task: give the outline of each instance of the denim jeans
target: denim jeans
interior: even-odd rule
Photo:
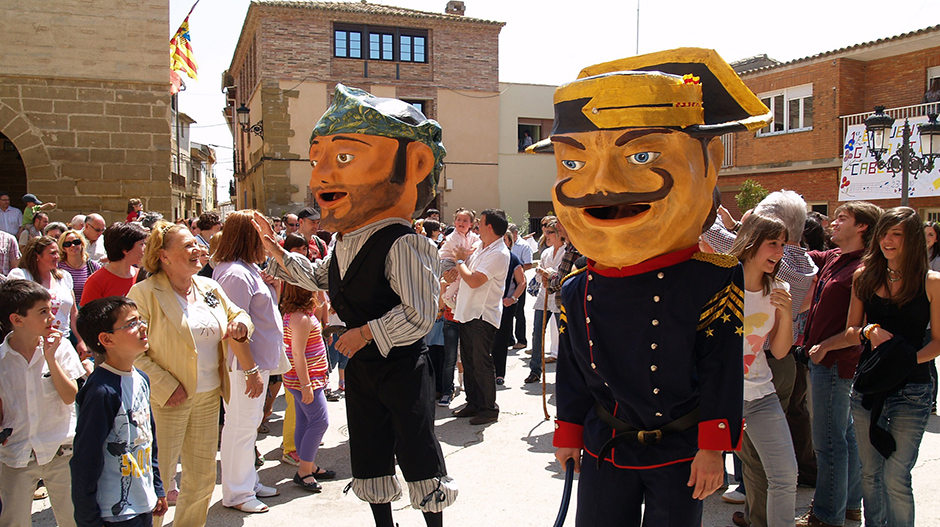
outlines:
[[[456,367],[459,339],[459,323],[445,319],[443,331],[444,335],[444,346],[443,365],[441,370],[438,374],[441,379],[441,391],[442,395],[452,395],[454,388],[454,372]]]
[[[827,524],[839,526],[844,524],[846,509],[860,510],[862,496],[858,450],[850,407],[850,393],[853,380],[839,377],[838,362],[831,369],[811,362],[809,366],[812,395],[812,427],[813,443],[816,454],[817,472],[816,488],[813,503],[813,512],[817,518]]]
[[[861,476],[866,527],[913,527],[915,523],[911,471],[917,460],[919,447],[930,415],[933,382],[925,384],[909,384],[886,400],[879,424],[888,430],[896,441],[897,449],[886,459],[871,445],[869,438],[870,411],[862,408],[862,396],[853,390],[851,397],[852,410],[858,441],[858,449],[861,462]]]
[[[756,453],[767,479],[766,518],[767,527],[784,527],[794,525],[794,514],[796,498],[797,474],[797,463],[787,422],[778,396],[774,393],[753,401],[744,401],[743,415],[746,422],[745,433],[756,452],[748,452],[747,444],[741,454],[749,497],[753,495],[755,489],[749,480],[749,470]]]
[[[541,376],[542,372],[541,365],[542,359],[541,350],[544,336],[542,332],[543,317],[545,312],[540,309],[534,310],[534,319],[532,345],[532,354],[529,363],[530,371],[537,376]],[[553,313],[556,324],[556,327],[560,322],[560,313]],[[546,332],[549,327],[546,323]]]

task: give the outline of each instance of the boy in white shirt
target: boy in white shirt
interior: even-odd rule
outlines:
[[[0,428],[12,428],[13,432],[0,449],[0,495],[4,508],[0,521],[0,527],[30,525],[33,491],[40,479],[44,479],[58,526],[75,526],[71,496],[69,463],[76,422],[76,416],[73,403],[77,392],[76,379],[85,373],[77,354],[68,346],[59,346],[63,335],[54,328],[55,317],[49,292],[36,282],[24,280],[8,280],[0,284],[0,325],[8,333],[0,346]]]

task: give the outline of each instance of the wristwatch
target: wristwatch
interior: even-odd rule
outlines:
[[[456,264],[462,264],[466,261],[462,259],[458,259],[457,261],[456,259]]]

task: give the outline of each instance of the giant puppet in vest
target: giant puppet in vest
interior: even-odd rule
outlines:
[[[396,99],[378,98],[358,89],[337,85],[331,106],[319,120],[312,134],[309,156],[312,167],[310,186],[322,213],[321,227],[336,232],[335,246],[326,258],[313,263],[298,254],[286,253],[277,244],[262,215],[255,214],[267,248],[275,260],[268,273],[310,290],[328,290],[332,306],[348,329],[336,342],[337,350],[350,358],[346,371],[346,400],[353,490],[359,498],[370,503],[377,526],[392,526],[391,503],[402,495],[395,471],[396,458],[409,489],[412,506],[422,511],[429,526],[442,524],[441,510],[452,503],[458,494],[453,480],[447,476],[441,448],[434,433],[434,387],[424,339],[437,315],[440,265],[436,249],[412,229],[409,218],[422,211],[433,198],[445,153],[440,124],[427,118],[412,105]]]
[[[577,80],[559,87],[554,94],[555,119],[550,139],[530,147],[534,151],[554,149],[558,175],[552,191],[555,211],[575,247],[588,259],[587,267],[568,277],[562,288],[561,343],[557,373],[557,418],[554,439],[559,462],[574,458],[580,471],[577,522],[581,526],[700,526],[703,499],[721,485],[724,473],[722,451],[738,449],[742,435],[743,375],[742,348],[743,272],[735,257],[699,253],[697,243],[704,226],[712,224],[718,204],[716,182],[723,158],[722,133],[759,130],[772,120],[768,110],[713,50],[685,48],[623,59],[582,69]]]

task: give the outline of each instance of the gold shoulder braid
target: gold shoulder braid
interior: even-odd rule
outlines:
[[[738,263],[737,257],[727,254],[713,253],[697,252],[692,256],[692,260],[696,260],[714,264],[719,267],[728,268],[735,267]]]
[[[564,282],[577,275],[586,271],[588,267],[584,267],[573,271],[568,274],[563,278],[561,283],[564,284]]]

